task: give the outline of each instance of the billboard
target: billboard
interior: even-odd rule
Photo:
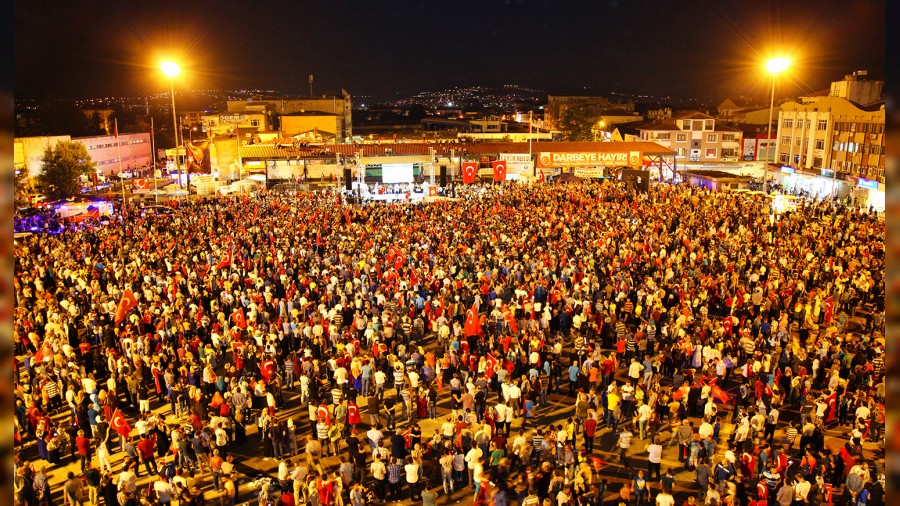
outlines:
[[[533,164],[531,160],[531,155],[525,154],[499,153],[499,159],[506,161],[507,171],[507,180],[511,174],[520,174],[531,175],[533,171]]]
[[[538,154],[537,166],[542,168],[561,167],[610,166],[637,166],[641,165],[643,156],[641,152],[637,151],[620,151],[618,152],[569,152],[565,153],[557,152],[542,152]]]
[[[382,164],[382,183],[386,184],[409,183],[413,181],[414,177],[414,168],[412,163],[401,163],[399,164]]]
[[[188,166],[188,172],[193,173],[211,173],[210,148],[210,140],[189,142],[185,144],[186,152],[186,162]]]

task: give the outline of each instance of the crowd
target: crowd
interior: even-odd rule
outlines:
[[[759,197],[656,184],[646,195],[626,191],[618,184],[465,187],[457,200],[429,204],[345,206],[331,193],[214,197],[180,204],[171,216],[127,216],[111,225],[23,238],[15,248],[16,443],[16,499],[21,504],[46,504],[59,492],[67,504],[204,504],[206,480],[225,506],[237,502],[239,474],[252,475],[234,455],[255,455],[278,462],[269,482],[255,481],[260,502],[325,506],[405,500],[434,504],[437,495],[467,490],[475,504],[509,505],[676,504],[782,506],[829,503],[879,506],[885,502],[880,458],[864,455],[864,442],[880,442],[884,425],[884,222],[876,214],[832,202],[811,202],[790,213],[774,216]],[[81,470],[51,484],[48,471],[77,461]],[[675,446],[680,467],[663,466],[663,450]],[[615,450],[596,446],[604,437],[615,441]],[[864,324],[850,332],[857,310]],[[139,488],[142,467],[152,480]],[[550,400],[563,396],[562,415]]]

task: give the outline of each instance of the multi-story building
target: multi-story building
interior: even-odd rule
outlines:
[[[739,129],[719,124],[714,117],[698,112],[686,112],[677,115],[673,118],[664,118],[636,127],[640,134],[640,140],[656,142],[675,151],[677,161],[688,163],[734,163],[740,161],[742,157],[741,147],[742,133]]]
[[[777,162],[782,165],[779,173],[782,185],[789,189],[806,191],[816,195],[853,196],[858,203],[884,209],[885,132],[885,105],[882,97],[883,81],[869,81],[865,71],[858,71],[832,83],[829,90],[800,97],[797,101],[784,104],[778,118],[777,139]]]
[[[630,113],[634,111],[634,102],[617,103],[611,102],[609,98],[590,96],[554,96],[550,95],[545,110],[545,114],[546,128],[553,130],[559,130],[561,121],[563,117],[568,109],[584,107],[590,109],[596,110],[599,116],[601,112],[612,108],[612,106],[625,112]]]
[[[68,135],[60,136],[26,137],[14,139],[14,162],[17,170],[27,170],[29,177],[38,176],[43,166],[42,159],[46,148],[53,148],[58,142],[65,141],[77,142],[83,144],[98,170],[106,176],[149,166],[152,159],[149,133],[136,133],[118,135],[72,138]]]
[[[352,107],[351,96],[343,89],[341,95],[324,95],[313,97],[287,98],[254,98],[250,100],[228,100],[227,105],[227,111],[232,114],[244,112],[250,108],[257,108],[261,105],[276,116],[303,112],[303,113],[315,111],[336,115],[339,119],[339,128],[335,133],[342,142],[349,142],[352,135]]]
[[[251,129],[255,128],[258,131],[267,131],[271,129],[271,114],[266,110],[265,106],[260,105],[247,108],[239,112],[224,112],[204,115],[200,119],[203,126],[209,133],[210,136],[233,134],[236,128],[245,129]]]

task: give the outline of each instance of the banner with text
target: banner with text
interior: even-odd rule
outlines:
[[[537,167],[541,168],[564,167],[619,166],[637,166],[641,165],[642,158],[642,153],[638,151],[622,151],[618,152],[568,152],[564,153],[556,152],[543,152],[538,154]]]
[[[499,153],[499,159],[507,162],[507,176],[514,174],[531,175],[533,171],[533,164],[531,160],[531,155],[527,154],[511,153]]]

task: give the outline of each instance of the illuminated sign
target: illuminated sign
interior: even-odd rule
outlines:
[[[641,164],[642,157],[642,153],[638,151],[632,151],[628,152],[571,152],[567,153],[545,152],[539,154],[538,159],[538,167],[543,167],[547,168],[554,167],[601,166],[622,166],[626,165],[635,166]]]
[[[821,169],[821,175],[824,177],[830,177],[834,178],[835,174],[834,170],[828,169]]]
[[[782,166],[781,168],[781,172],[787,174],[793,174],[795,173],[795,169],[793,167],[787,166]]]
[[[879,186],[878,181],[862,178],[858,178],[858,186],[865,188],[877,190]]]

